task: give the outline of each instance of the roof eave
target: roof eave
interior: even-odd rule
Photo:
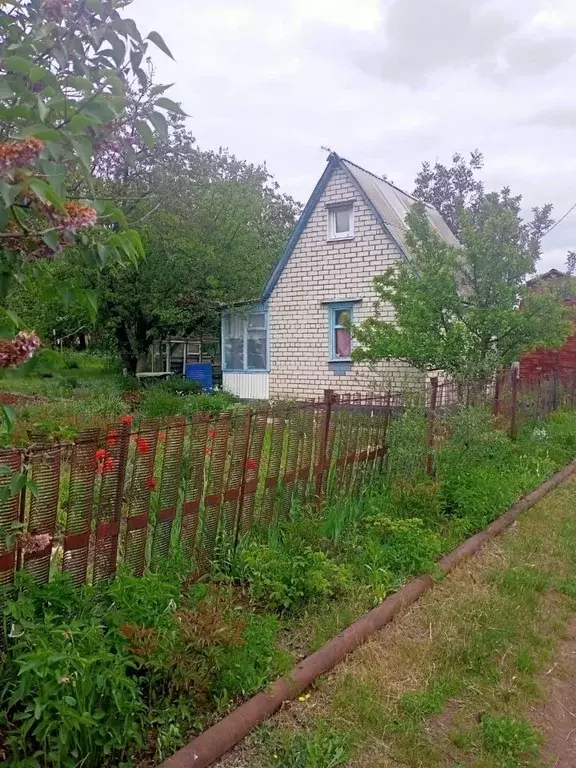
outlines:
[[[326,167],[307,202],[297,223],[271,274],[262,294],[262,301],[266,301],[270,296],[276,285],[285,267],[319,200],[325,189],[330,177],[335,169],[340,163],[340,159],[336,153],[331,153]]]

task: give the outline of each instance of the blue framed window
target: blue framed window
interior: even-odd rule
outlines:
[[[267,338],[268,334],[267,311],[264,305],[256,305],[247,312],[241,313],[228,312],[222,316],[222,340],[223,370],[228,371],[266,371],[268,367],[268,347]]]
[[[350,361],[352,352],[352,337],[350,329],[350,325],[353,321],[353,308],[354,304],[351,302],[336,302],[328,304],[329,320],[329,358],[331,362],[340,361]]]

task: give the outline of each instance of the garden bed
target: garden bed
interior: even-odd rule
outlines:
[[[413,576],[434,569],[435,560],[481,528],[576,455],[576,413],[557,412],[544,423],[528,427],[515,443],[496,429],[484,408],[471,408],[447,417],[445,442],[435,452],[436,478],[426,478],[423,468],[422,418],[408,412],[390,427],[387,471],[378,483],[352,498],[335,499],[324,509],[294,504],[289,517],[240,540],[236,550],[225,536],[218,539],[211,571],[199,581],[189,577],[192,563],[177,553],[140,579],[123,569],[113,583],[76,589],[62,576],[43,586],[34,586],[24,573],[5,599],[7,651],[1,673],[4,751],[7,766],[26,759],[29,765],[75,765],[82,759],[85,766],[153,765],[171,755],[185,742],[311,652]]]
[[[137,424],[141,419],[160,418],[165,419],[177,416],[189,417],[199,412],[218,413],[234,406],[236,398],[220,391],[210,395],[202,394],[200,384],[176,379],[142,386],[135,377],[122,375],[117,362],[112,358],[67,350],[63,353],[44,349],[27,364],[14,371],[5,370],[0,385],[0,403],[14,408],[16,418],[14,431],[4,437],[4,442],[25,447],[38,438],[47,441],[61,440],[69,441],[85,430],[97,427],[102,428],[119,419],[120,415],[131,414]]]

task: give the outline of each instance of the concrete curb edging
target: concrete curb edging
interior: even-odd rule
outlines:
[[[381,629],[392,620],[401,609],[412,604],[435,584],[430,575],[423,575],[410,581],[397,592],[389,596],[379,605],[361,617],[293,668],[287,677],[278,679],[265,690],[255,695],[198,736],[161,764],[158,768],[206,768],[232,748],[254,728],[279,710],[282,704],[300,695],[316,678],[330,670],[347,655],[363,644],[370,635]],[[524,512],[576,472],[576,459],[547,480],[537,489],[517,502],[485,529],[471,537],[439,561],[437,565],[441,573],[448,574],[460,562],[480,550],[486,543],[506,529]]]

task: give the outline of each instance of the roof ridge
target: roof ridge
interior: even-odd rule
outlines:
[[[416,202],[421,203],[430,208],[436,210],[435,206],[425,201],[418,200],[418,199],[395,184],[350,160],[347,158],[339,157],[340,161],[344,161],[370,175],[382,182],[386,183],[394,189],[409,197]]]

